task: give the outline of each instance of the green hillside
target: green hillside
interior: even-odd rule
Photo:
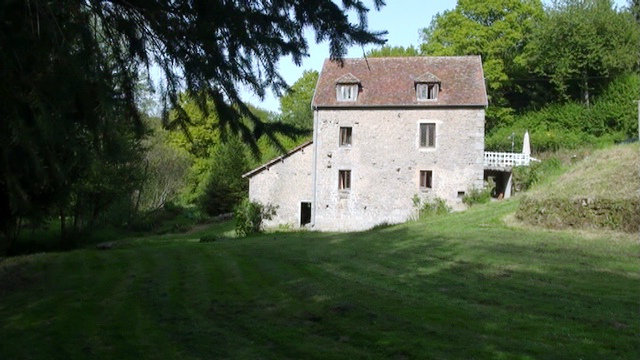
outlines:
[[[640,196],[640,143],[614,146],[599,150],[583,159],[568,169],[566,173],[550,182],[545,183],[529,192],[527,196],[545,198],[590,198],[627,199]]]
[[[113,250],[84,249],[63,253],[36,254],[0,260],[0,359],[142,359],[281,358],[480,359],[637,359],[640,351],[637,335],[640,331],[639,243],[632,236],[580,237],[574,234],[507,227],[501,219],[517,209],[518,199],[474,207],[467,211],[365,232],[344,234],[304,232],[272,233],[244,239],[229,238],[233,224],[226,223],[192,234],[159,236],[119,240]],[[200,235],[220,233],[227,237],[211,243],[198,243]]]
[[[567,169],[561,176],[542,183],[525,194],[516,216],[520,219],[536,225],[544,225],[553,227],[606,228],[638,233],[640,224],[640,144],[618,145],[599,150],[581,160]]]

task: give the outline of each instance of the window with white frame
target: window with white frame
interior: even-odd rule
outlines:
[[[345,147],[351,146],[352,142],[352,127],[340,127],[339,144],[340,146]]]
[[[419,134],[420,140],[419,138],[419,143],[421,148],[435,148],[436,128],[436,123],[420,123]]]
[[[338,84],[336,88],[337,94],[337,101],[356,101],[358,92],[358,84]]]
[[[419,186],[421,190],[425,190],[430,189],[432,188],[433,180],[433,174],[431,170],[420,170],[420,175]]]
[[[416,88],[417,100],[436,100],[438,95],[439,87],[439,83],[417,83]]]
[[[339,187],[338,185],[339,190],[350,190],[351,188],[351,170],[339,170]]]

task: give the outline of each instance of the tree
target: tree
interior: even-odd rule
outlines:
[[[400,57],[419,56],[421,55],[420,51],[412,46],[407,47],[397,46],[389,46],[385,45],[377,49],[373,49],[366,53],[366,57]]]
[[[248,161],[246,155],[246,149],[239,139],[235,137],[230,139],[226,143],[220,144],[216,149],[210,161],[209,171],[205,183],[204,190],[197,201],[201,209],[210,215],[216,215],[231,212],[236,205],[242,200],[248,189],[248,179],[242,178],[242,174],[248,170]]]
[[[523,86],[512,79],[526,78],[527,70],[524,65],[523,50],[527,40],[527,35],[533,27],[535,20],[541,17],[544,12],[540,0],[492,0],[484,1],[460,0],[455,9],[436,15],[428,28],[423,29],[421,50],[424,55],[481,55],[490,103],[491,105],[487,114],[487,128],[490,129],[510,112],[509,108],[523,93]]]
[[[313,126],[313,114],[311,108],[311,103],[319,75],[317,71],[310,70],[306,70],[298,80],[294,83],[286,94],[280,98],[280,108],[282,116],[282,121],[296,126],[302,129],[311,130]]]
[[[256,142],[262,135],[273,137],[279,131],[293,131],[292,127],[280,122],[267,123],[254,116],[239,97],[238,84],[245,85],[262,97],[269,88],[279,94],[287,86],[275,67],[280,56],[291,56],[298,65],[309,49],[303,31],[307,26],[315,30],[317,41],[329,41],[332,59],[340,59],[351,44],[382,44],[384,32],[370,32],[366,25],[367,9],[360,0],[343,0],[341,7],[330,0],[299,1],[153,0],[90,0],[32,1],[8,0],[0,3],[0,75],[3,80],[0,86],[0,186],[0,226],[6,234],[12,234],[20,217],[40,213],[49,213],[55,204],[69,202],[71,187],[89,167],[86,149],[100,149],[103,145],[103,136],[111,128],[117,128],[121,135],[137,139],[144,135],[144,127],[137,109],[136,88],[140,71],[155,62],[162,70],[166,83],[166,115],[172,106],[177,114],[171,121],[165,116],[167,127],[184,129],[191,120],[180,106],[178,94],[183,90],[197,98],[202,110],[206,110],[206,102],[211,100],[220,116],[216,125],[236,133],[257,152]],[[351,23],[346,13],[353,10],[359,17],[358,23]],[[383,0],[374,0],[376,9],[384,5]],[[242,115],[250,119],[249,123],[242,120]]]
[[[565,0],[555,4],[547,10],[545,17],[534,28],[531,39],[526,48],[526,55],[535,73],[548,77],[556,92],[562,99],[581,98],[585,104],[589,106],[592,89],[602,89],[615,76],[637,68],[640,55],[640,28],[629,11],[617,11],[610,0]]]
[[[157,210],[161,208],[168,202],[173,201],[184,187],[185,178],[191,164],[188,153],[183,149],[172,146],[169,142],[169,132],[161,128],[159,118],[151,118],[147,120],[152,131],[143,142],[145,149],[143,161],[143,180],[139,187],[134,193],[134,213],[141,211]]]

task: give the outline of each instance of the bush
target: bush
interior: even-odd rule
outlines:
[[[481,204],[489,202],[491,197],[491,193],[493,188],[493,181],[483,189],[473,188],[466,192],[466,193],[462,199],[463,203],[469,206],[476,204]]]
[[[422,200],[417,196],[419,195],[414,195],[412,200],[415,208],[417,208],[418,212],[419,218],[422,218],[434,215],[439,215],[448,213],[452,210],[447,204],[445,200],[441,198],[428,199]]]
[[[521,202],[515,215],[517,219],[535,225],[540,225],[553,228],[604,228],[632,233],[637,233],[640,229],[640,198],[622,199],[586,198],[564,199],[560,198],[542,199],[534,199],[526,196]]]
[[[533,162],[528,166],[521,166],[513,168],[513,182],[515,190],[519,192],[527,190],[540,181],[548,176],[548,175],[562,166],[561,161],[556,157],[551,157],[541,162]]]
[[[236,224],[235,228],[236,234],[240,237],[245,237],[252,234],[259,233],[262,229],[262,224],[263,220],[271,220],[276,213],[276,208],[271,205],[263,205],[257,202],[252,202],[245,198],[235,208],[234,213]]]
[[[204,243],[210,242],[214,242],[220,239],[220,237],[214,234],[209,234],[201,236],[199,242]]]

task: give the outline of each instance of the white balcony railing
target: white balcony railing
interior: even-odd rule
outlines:
[[[487,167],[504,168],[508,168],[518,166],[528,166],[532,159],[530,155],[522,153],[498,152],[484,152],[484,164],[485,168]]]

